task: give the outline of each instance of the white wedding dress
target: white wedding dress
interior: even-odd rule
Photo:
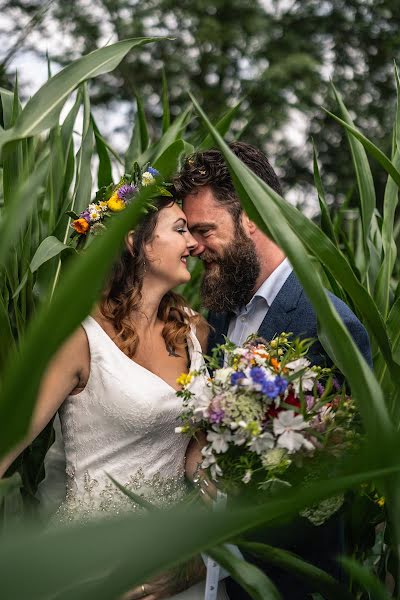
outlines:
[[[183,402],[177,397],[173,388],[162,379],[126,356],[93,318],[89,316],[83,324],[88,339],[90,351],[90,374],[86,387],[78,394],[69,396],[64,402],[59,411],[65,449],[66,497],[53,518],[60,522],[84,521],[100,515],[114,515],[124,511],[134,510],[135,506],[112,482],[108,475],[146,500],[158,506],[169,506],[184,498],[188,491],[185,477],[184,460],[189,438],[175,433]],[[203,362],[200,344],[192,327],[188,339],[188,346],[192,370],[199,368]],[[175,596],[175,600],[202,600],[204,596],[204,581]],[[228,598],[223,585],[219,585],[218,600]],[[48,484],[57,486],[55,476]]]

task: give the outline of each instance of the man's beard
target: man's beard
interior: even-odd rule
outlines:
[[[201,258],[205,263],[213,263],[211,267],[206,268],[201,285],[201,295],[203,306],[211,311],[219,313],[236,309],[247,304],[255,292],[255,287],[260,271],[260,262],[256,252],[254,243],[245,233],[242,228],[238,227],[233,241],[219,254],[209,250],[203,252]]]

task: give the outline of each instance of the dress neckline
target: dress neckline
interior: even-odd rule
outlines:
[[[95,318],[88,314],[88,318],[95,323],[95,324],[109,341],[112,346],[116,349],[116,351],[132,364],[136,366],[152,376],[163,383],[175,393],[181,390],[180,388],[176,389],[164,379],[152,371],[148,369],[125,354],[112,339]],[[194,357],[194,347],[191,353],[189,347],[190,359],[190,363],[189,372],[192,370]],[[189,332],[188,341],[194,346],[193,342],[190,338],[192,332]]]

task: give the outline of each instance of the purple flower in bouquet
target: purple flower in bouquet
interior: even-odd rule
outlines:
[[[245,378],[245,374],[239,371],[231,374],[231,384],[234,385],[240,385],[240,380],[244,379]]]
[[[319,396],[322,396],[325,390],[324,386],[319,382],[317,382],[316,388]]]
[[[225,415],[225,412],[221,409],[219,409],[215,408],[217,409],[212,409],[210,412],[209,419],[211,423],[216,424],[221,424]]]
[[[287,380],[281,377],[282,376],[277,376],[274,381],[275,385],[278,387],[279,391],[279,395],[283,394],[286,391],[288,384]]]

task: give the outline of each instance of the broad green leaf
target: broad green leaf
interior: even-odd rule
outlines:
[[[326,600],[336,600],[339,598],[342,600],[354,600],[353,596],[329,574],[317,567],[303,560],[298,556],[287,551],[263,543],[240,541],[238,542],[239,548],[243,549],[249,553],[264,559],[269,564],[275,565],[306,580],[313,585],[315,590],[320,592]]]
[[[182,139],[178,139],[169,146],[168,147],[161,156],[159,156],[153,165],[160,173],[164,179],[168,179],[177,171],[178,163],[180,157],[185,151],[185,145]]]
[[[231,574],[231,575],[254,600],[281,600],[281,596],[272,581],[258,568],[254,565],[247,562],[233,555],[228,548],[222,546],[215,547],[208,551],[208,554]]]
[[[119,597],[127,590],[203,551],[224,543],[248,530],[288,517],[307,506],[362,482],[390,476],[400,468],[397,466],[376,471],[360,471],[351,475],[322,482],[317,482],[301,489],[292,489],[290,493],[247,508],[219,513],[194,508],[153,512],[146,516],[128,515],[95,523],[49,529],[39,535],[36,528],[12,532],[3,538],[0,547],[0,576],[2,584],[2,593],[10,600],[30,599],[39,600],[93,580],[93,588],[74,589],[73,600],[108,600]],[[22,564],[24,569],[24,577],[20,576]]]
[[[46,262],[51,259],[58,255],[62,252],[66,250],[72,251],[71,247],[64,244],[54,236],[50,236],[45,238],[38,248],[34,255],[30,264],[30,269],[32,273],[33,273]]]
[[[0,329],[1,333],[0,354],[0,370],[7,359],[10,352],[14,350],[15,343],[11,325],[10,316],[7,309],[7,303],[3,297],[3,296],[0,292]]]
[[[153,145],[143,154],[139,157],[138,161],[140,165],[144,165],[149,161],[153,163],[169,148],[169,146],[179,138],[191,118],[191,107],[189,107],[181,113],[170,126],[165,134],[161,138],[158,143]]]
[[[12,127],[13,123],[13,113],[14,97],[14,93],[4,88],[0,87],[0,95],[2,106],[3,117],[4,129],[3,131],[8,129]]]
[[[346,570],[353,580],[357,581],[366,591],[371,599],[376,600],[388,600],[392,597],[385,588],[383,584],[379,581],[370,569],[361,565],[356,561],[348,557],[342,557],[340,560]]]
[[[129,39],[98,49],[83,57],[73,62],[46,82],[28,102],[24,108],[13,128],[5,132],[7,141],[19,139],[32,136],[52,127],[57,123],[60,111],[69,95],[84,81],[107,73],[115,69],[128,52],[145,44],[166,38],[154,38],[145,37],[134,39]]]
[[[376,446],[381,439],[393,440],[394,430],[378,383],[330,301],[303,245],[297,235],[305,236],[301,228],[295,233],[283,218],[278,206],[282,199],[268,185],[263,182],[235,156],[211,124],[195,99],[192,97],[196,110],[206,125],[224,156],[232,174],[235,186],[239,194],[247,213],[262,229],[267,231],[288,257],[318,317],[321,328],[321,340],[334,362],[345,376],[357,401],[368,434],[370,443]]]
[[[144,105],[141,96],[137,94],[136,96],[137,104],[137,116],[139,125],[140,147],[140,154],[146,151],[149,145],[149,138],[147,122],[145,114]]]

